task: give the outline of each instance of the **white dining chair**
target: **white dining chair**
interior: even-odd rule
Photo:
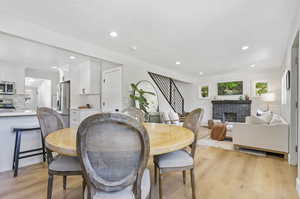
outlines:
[[[78,157],[73,157],[62,155],[53,156],[50,149],[46,147],[47,156],[48,170],[48,180],[47,199],[52,199],[53,179],[53,175],[63,176],[63,187],[65,191],[67,182],[67,176],[82,175],[82,171]],[[55,111],[49,108],[38,108],[37,115],[40,125],[43,136],[43,140],[48,135],[53,132],[64,128],[64,124],[63,120],[59,114]],[[83,181],[83,186],[85,184]]]

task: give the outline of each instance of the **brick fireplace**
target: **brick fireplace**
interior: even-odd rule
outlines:
[[[251,100],[214,100],[212,101],[213,107],[213,119],[220,120],[224,122],[226,121],[231,122],[245,122],[246,117],[251,115]]]

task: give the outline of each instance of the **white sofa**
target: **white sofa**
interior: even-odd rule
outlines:
[[[273,124],[265,123],[267,124],[258,124],[254,122],[255,116],[251,116],[246,118],[246,123],[236,123],[232,129],[232,133],[233,143],[236,148],[245,148],[256,149],[270,152],[274,152],[283,154],[286,156],[288,152],[288,145],[289,127],[287,123],[281,118],[282,122],[281,123]]]

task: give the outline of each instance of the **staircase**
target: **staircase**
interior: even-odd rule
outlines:
[[[164,97],[175,112],[181,115],[184,114],[184,99],[182,95],[176,85],[173,79],[157,74],[150,72],[148,72],[148,73],[159,89],[163,95]]]

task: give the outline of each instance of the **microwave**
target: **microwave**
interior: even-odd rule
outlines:
[[[0,94],[5,95],[14,95],[16,93],[15,86],[15,82],[4,81],[0,81]]]
[[[5,94],[6,89],[6,85],[2,80],[0,83],[0,94]]]

